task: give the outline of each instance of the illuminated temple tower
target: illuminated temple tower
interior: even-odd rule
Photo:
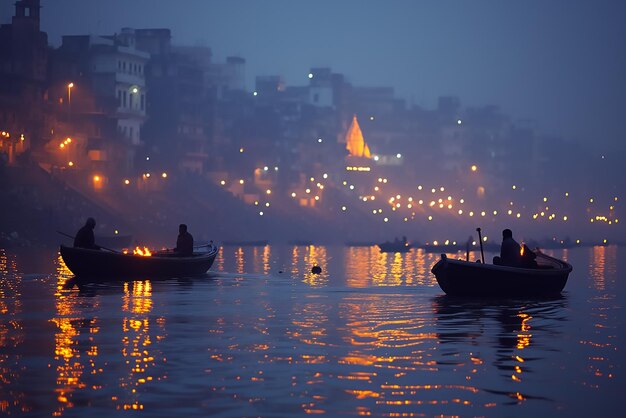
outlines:
[[[360,128],[355,114],[352,121],[345,138],[346,144],[346,148],[349,152],[349,157],[354,157],[370,159],[371,157],[370,151],[368,145],[365,143],[362,132]]]

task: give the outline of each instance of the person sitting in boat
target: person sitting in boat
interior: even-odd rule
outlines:
[[[187,224],[179,224],[179,234],[177,238],[176,249],[175,247],[174,252],[181,256],[191,256],[193,253],[193,238],[191,234],[187,230]]]
[[[74,247],[82,248],[95,249],[101,249],[95,243],[94,229],[96,224],[95,218],[89,217],[86,221],[85,226],[81,227],[75,236],[74,243]]]
[[[493,263],[497,265],[501,265],[515,267],[521,267],[522,263],[522,258],[520,252],[520,245],[513,237],[511,229],[503,229],[502,234],[503,238],[499,257],[494,257]]]

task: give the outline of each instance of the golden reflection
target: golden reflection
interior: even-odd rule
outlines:
[[[325,285],[328,283],[327,261],[328,261],[327,251],[326,247],[322,246],[308,245],[304,255],[304,265],[306,269],[303,281],[312,287],[317,287]],[[316,274],[311,272],[310,269],[314,266],[320,266],[323,272]]]
[[[594,288],[600,291],[605,291],[605,272],[606,254],[607,246],[593,246],[589,263],[590,271],[589,273],[592,279]]]
[[[236,272],[239,274],[243,274],[245,272],[244,265],[244,252],[242,247],[238,247],[235,253]]]
[[[118,410],[144,410],[144,404],[139,401],[137,392],[138,388],[151,382],[155,379],[151,374],[151,370],[156,364],[155,356],[150,352],[154,342],[164,338],[161,334],[151,335],[152,325],[157,325],[162,329],[166,320],[159,318],[152,324],[150,316],[153,307],[152,296],[152,283],[148,280],[141,281],[125,282],[123,288],[122,311],[130,314],[122,319],[122,354],[126,359],[126,363],[129,367],[128,375],[120,379],[120,387],[128,389],[129,398],[121,399],[114,397]]]
[[[263,254],[262,258],[263,266],[263,274],[269,274],[271,266],[270,267],[271,248],[269,245],[265,245],[264,247],[263,245]]]
[[[431,264],[434,264],[437,260],[431,262],[432,254],[427,255],[423,249],[414,249],[406,253],[384,253],[379,251],[378,246],[370,247],[349,247],[345,249],[346,271],[346,283],[348,287],[389,286],[412,285],[436,286],[436,280],[430,273]]]
[[[225,251],[224,252],[224,247],[221,247],[217,254],[216,258],[214,262],[215,269],[218,271],[224,271],[224,267],[225,263],[224,255]]]
[[[18,272],[16,260],[7,256],[6,251],[0,248],[0,372],[0,411],[3,415],[15,412],[30,412],[31,406],[26,403],[26,394],[19,390],[1,390],[6,387],[10,388],[21,379],[21,371],[20,356],[10,355],[9,353],[24,344],[25,336],[24,327],[22,321],[18,320],[19,316],[23,312],[22,297],[20,290],[22,277]]]
[[[532,335],[529,332],[531,328],[529,321],[533,318],[527,314],[523,313],[519,313],[517,316],[522,319],[520,333],[517,334],[517,348],[521,350],[529,346]]]
[[[57,406],[52,416],[61,416],[66,409],[74,407],[73,395],[76,390],[86,388],[83,374],[95,374],[103,371],[97,367],[92,358],[97,356],[97,346],[92,345],[86,354],[86,359],[81,358],[79,343],[82,332],[86,333],[90,338],[99,331],[96,319],[85,319],[77,316],[80,310],[77,299],[73,297],[71,291],[64,290],[64,286],[71,273],[63,261],[59,253],[55,264],[56,268],[57,285],[55,295],[56,316],[49,321],[57,326],[54,339],[55,345],[54,358],[56,362],[56,384]],[[86,372],[86,368],[92,369]]]
[[[596,355],[590,354],[588,358],[589,362],[588,369],[594,378],[602,378],[613,379],[614,375],[612,371],[615,367],[614,361],[608,356],[603,355],[609,350],[617,350],[612,329],[610,312],[614,306],[615,293],[609,289],[615,289],[617,257],[617,245],[609,246],[594,246],[590,252],[590,276],[593,288],[598,292],[589,299],[592,307],[591,318],[595,330],[593,340],[581,340],[580,344],[592,347]],[[596,383],[589,382],[590,386],[599,388],[600,386]]]

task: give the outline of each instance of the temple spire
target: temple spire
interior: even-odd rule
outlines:
[[[346,148],[349,152],[351,157],[358,157],[371,158],[370,150],[367,144],[365,143],[362,132],[358,123],[356,115],[354,115],[350,126],[346,135]]]

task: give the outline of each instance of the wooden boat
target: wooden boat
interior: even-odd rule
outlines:
[[[387,242],[377,244],[381,252],[400,252],[402,253],[407,252],[413,247],[409,242],[403,241],[391,242],[387,241]]]
[[[572,270],[572,266],[566,262],[562,261],[539,252],[536,255],[537,268],[520,268],[449,259],[445,254],[441,254],[441,259],[430,269],[435,276],[440,287],[447,295],[470,296],[552,296],[560,294],[566,284],[569,274]]]
[[[148,278],[181,277],[203,274],[207,272],[213,263],[218,252],[218,247],[214,246],[208,247],[208,251],[195,253],[191,256],[182,257],[170,252],[159,252],[149,256],[143,256],[110,251],[69,247],[61,245],[60,250],[61,255],[68,269],[78,277],[103,278],[114,280],[120,278]]]

